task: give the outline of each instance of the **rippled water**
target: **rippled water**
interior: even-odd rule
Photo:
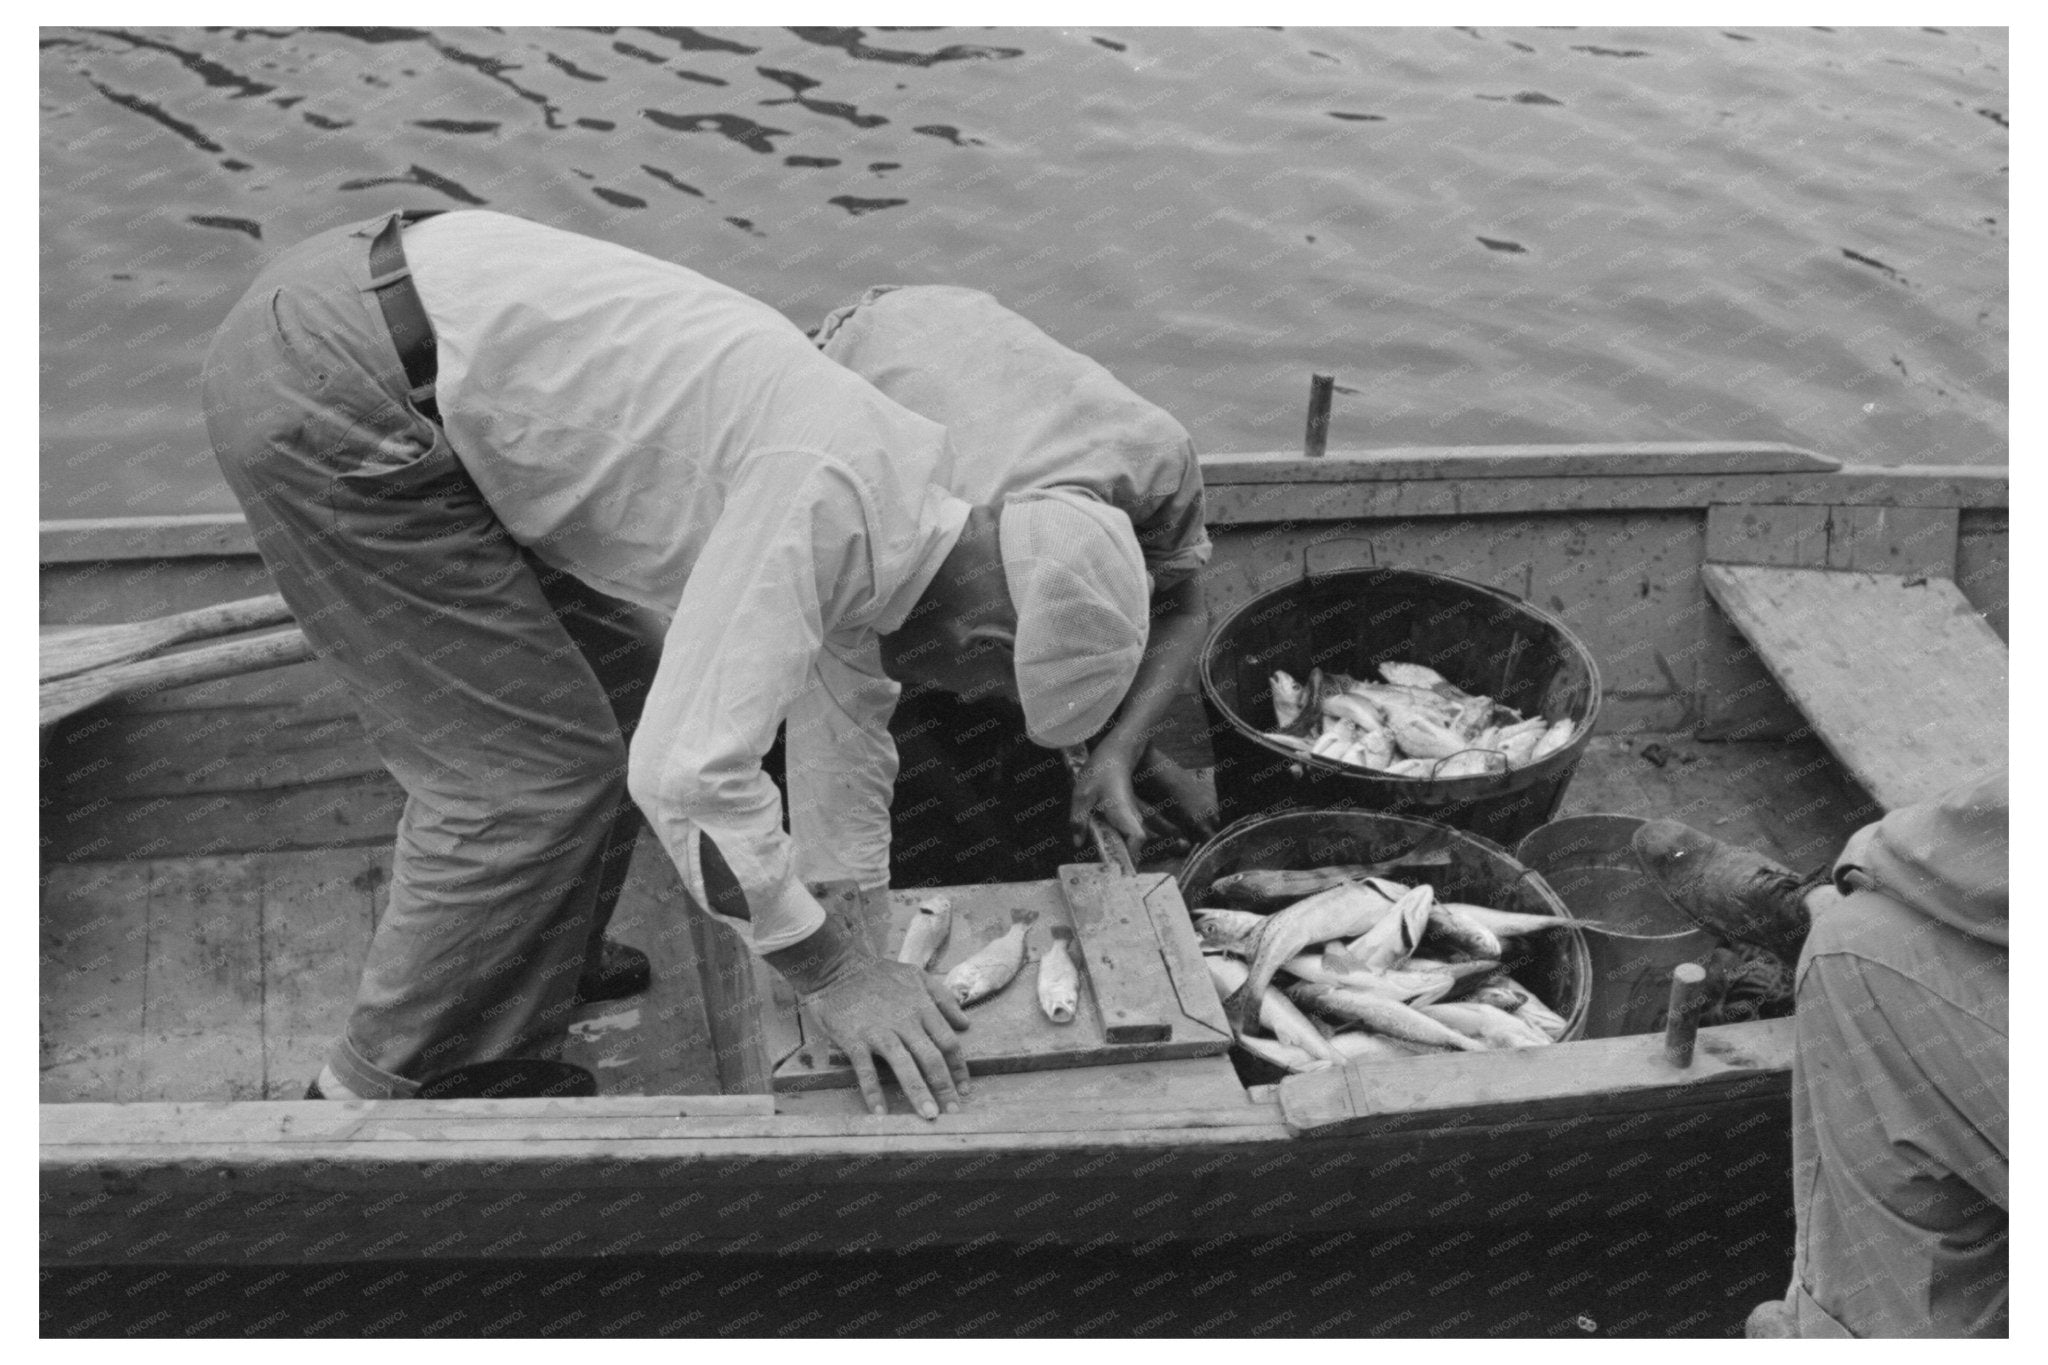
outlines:
[[[1333,446],[1725,437],[1784,440],[1875,463],[2004,463],[2007,395],[2007,43],[2003,30],[1633,29],[352,30],[68,28],[41,32],[42,509],[46,517],[230,509],[204,440],[195,383],[206,336],[268,254],[317,229],[398,206],[488,205],[672,257],[769,301],[805,327],[871,283],[945,281],[988,289],[1182,417],[1206,451],[1297,445],[1310,368],[1339,372]]]

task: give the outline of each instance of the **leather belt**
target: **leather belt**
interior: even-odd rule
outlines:
[[[437,425],[441,419],[435,399],[437,348],[430,322],[413,285],[401,241],[401,227],[435,215],[442,210],[412,210],[393,214],[372,240],[369,252],[371,290],[375,293],[388,330],[402,364],[412,403]]]

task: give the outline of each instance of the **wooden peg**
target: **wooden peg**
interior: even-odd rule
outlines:
[[[1322,458],[1326,452],[1335,376],[1326,374],[1312,374],[1304,453],[1305,457],[1312,459]]]
[[[1664,1043],[1664,1054],[1674,1067],[1687,1069],[1692,1062],[1706,971],[1700,964],[1688,962],[1673,967]]]

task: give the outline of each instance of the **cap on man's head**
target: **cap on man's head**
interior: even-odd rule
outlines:
[[[1146,644],[1149,625],[1149,581],[1131,523],[1123,512],[1093,498],[1061,489],[1040,489],[1011,495],[1000,508],[999,536],[1008,589],[1017,617],[1014,665],[1029,738],[1041,746],[1062,747],[1084,742],[1105,724],[1131,686]]]

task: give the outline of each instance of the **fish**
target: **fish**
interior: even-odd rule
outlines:
[[[1329,1041],[1346,1061],[1371,1061],[1401,1059],[1440,1052],[1444,1050],[1385,1035],[1358,1030],[1347,1030],[1333,1035]]]
[[[1572,739],[1576,729],[1576,722],[1569,718],[1564,718],[1551,725],[1534,747],[1529,758],[1531,762],[1537,761],[1565,747]]]
[[[1346,882],[1386,881],[1389,873],[1406,868],[1446,867],[1452,864],[1452,855],[1442,840],[1422,845],[1391,859],[1367,864],[1335,864],[1303,870],[1255,869],[1232,873],[1215,879],[1209,887],[1212,893],[1234,906],[1249,907],[1276,902],[1294,902]],[[1389,881],[1382,891],[1390,891],[1390,899],[1405,893],[1407,886]]]
[[[1241,958],[1249,958],[1253,937],[1268,917],[1243,909],[1205,909],[1192,910],[1191,918],[1205,947],[1222,951]]]
[[[1584,923],[1555,916],[1536,915],[1456,902],[1445,902],[1446,907],[1458,913],[1502,939],[1558,928],[1599,928]]]
[[[1250,1021],[1258,996],[1271,983],[1281,964],[1312,944],[1363,934],[1396,904],[1374,881],[1346,882],[1306,898],[1267,917],[1247,942],[1250,971],[1246,989],[1225,1006],[1235,1026],[1241,1028]]]
[[[1040,959],[1037,983],[1037,995],[1042,1012],[1055,1024],[1067,1024],[1075,1018],[1078,1001],[1078,971],[1069,951],[1074,932],[1065,925],[1053,927],[1050,931],[1053,942]]]
[[[1481,732],[1489,728],[1495,705],[1489,697],[1470,697],[1459,705],[1448,727],[1469,743],[1473,742]]]
[[[1012,911],[1013,924],[1007,932],[952,968],[945,978],[944,987],[964,1009],[1002,990],[1020,971],[1025,960],[1027,927],[1037,914]]]
[[[1477,958],[1499,960],[1502,955],[1502,945],[1499,938],[1455,903],[1433,903],[1428,912],[1428,930],[1455,947]]]
[[[1553,1040],[1532,1024],[1490,1005],[1467,1001],[1454,1003],[1439,1003],[1418,1007],[1419,1012],[1442,1025],[1496,1050],[1549,1045]]]
[[[928,971],[943,949],[949,937],[952,918],[952,903],[948,897],[934,896],[920,903],[907,929],[897,955],[897,961],[915,966],[921,971]]]
[[[1366,735],[1387,733],[1387,723],[1383,712],[1369,701],[1355,694],[1347,693],[1334,693],[1322,699],[1321,708],[1324,718],[1345,721],[1355,726]]]
[[[1467,1051],[1484,1050],[1483,1045],[1417,1009],[1366,990],[1300,982],[1286,991],[1295,1003],[1328,1016],[1362,1023],[1372,1032],[1440,1049]]]
[[[1323,953],[1298,955],[1284,964],[1284,970],[1297,981],[1369,991],[1403,1003],[1434,1002],[1445,997],[1458,984],[1459,974],[1435,968],[1424,970],[1405,968],[1386,971],[1367,970],[1341,948],[1333,948]],[[1488,964],[1489,970],[1499,964]]]
[[[1268,988],[1261,994],[1258,1021],[1279,1041],[1328,1062],[1343,1060],[1322,1033],[1297,1007],[1278,991]],[[1205,959],[1220,999],[1227,999],[1245,986],[1249,974],[1244,964],[1226,956],[1205,953]]]
[[[1390,661],[1379,665],[1378,672],[1388,683],[1401,686],[1434,690],[1461,699],[1467,695],[1450,683],[1443,675],[1423,665]]]
[[[1407,891],[1365,931],[1346,945],[1349,955],[1367,971],[1384,971],[1399,967],[1419,947],[1430,920],[1430,911],[1435,902],[1434,889],[1426,882]]]
[[[1445,759],[1469,747],[1466,739],[1445,724],[1429,717],[1413,713],[1390,716],[1389,728],[1401,750],[1411,758]]]
[[[1569,1027],[1567,1021],[1520,982],[1504,972],[1497,972],[1487,978],[1479,990],[1474,992],[1473,1000],[1493,1005],[1533,1025],[1554,1042],[1562,1040]]]
[[[1330,1059],[1312,1054],[1300,1048],[1275,1040],[1247,1034],[1236,1038],[1236,1044],[1260,1059],[1294,1073],[1307,1073],[1328,1069],[1338,1063]]]
[[[1356,726],[1347,721],[1334,720],[1327,723],[1319,736],[1310,745],[1311,756],[1334,758],[1356,745],[1363,736]]]
[[[1286,671],[1275,671],[1270,678],[1276,723],[1283,730],[1293,725],[1301,713],[1307,700],[1307,690]]]

